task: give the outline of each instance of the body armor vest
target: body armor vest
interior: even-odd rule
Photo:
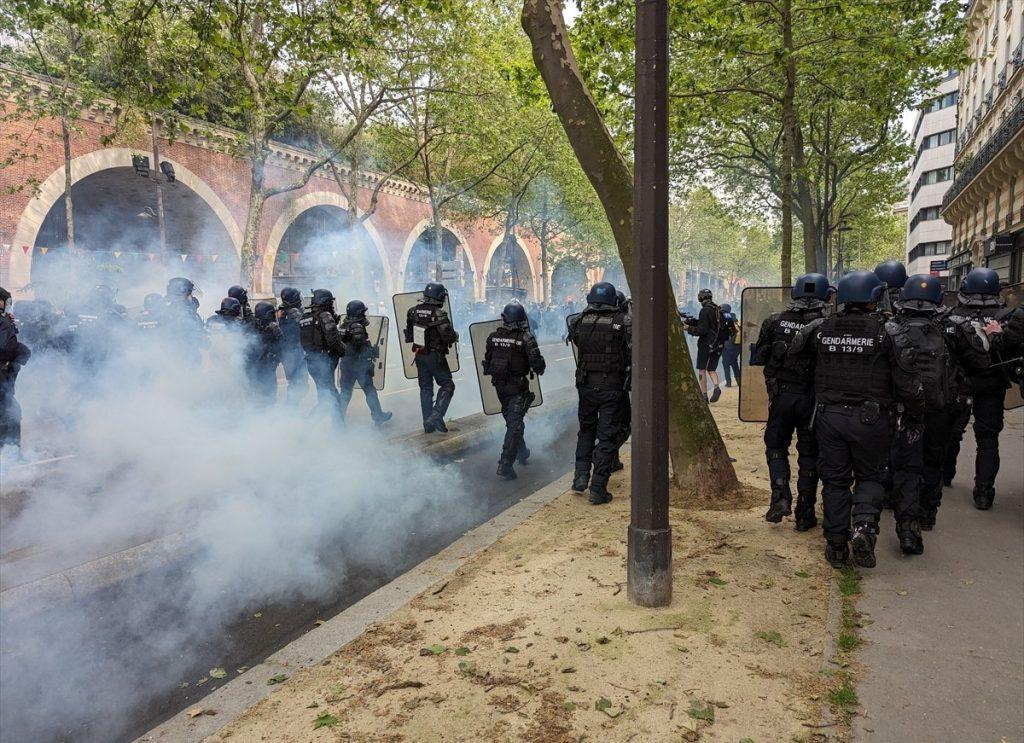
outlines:
[[[1005,311],[1005,307],[994,302],[975,306],[959,304],[953,308],[947,317],[948,321],[962,326],[967,334],[985,335],[981,329],[990,319],[994,319]],[[997,366],[972,373],[969,378],[969,385],[971,393],[979,393],[984,391],[1005,388],[1009,385],[1006,366]]]
[[[587,310],[582,314],[576,327],[575,341],[579,351],[579,370],[585,374],[602,373],[608,376],[624,377],[631,361],[626,357],[625,328],[625,318],[621,312],[595,312]]]
[[[410,318],[413,325],[424,329],[424,346],[427,350],[442,353],[447,353],[448,349],[456,340],[450,320],[441,306],[422,303],[410,309]]]
[[[794,310],[787,310],[772,316],[769,328],[769,346],[766,351],[765,368],[765,376],[785,383],[802,385],[809,389],[814,384],[810,372],[811,363],[808,359],[789,355],[789,348],[798,332],[806,325],[822,316],[821,310],[810,310],[802,312]]]
[[[525,332],[521,330],[499,327],[487,338],[487,349],[489,356],[489,372],[492,380],[495,384],[507,382],[516,378],[524,378],[530,371],[529,358],[525,336]]]
[[[354,351],[358,353],[366,347],[368,342],[367,325],[365,320],[359,320],[351,319],[346,316],[343,327],[343,337],[346,343],[350,345]]]
[[[301,344],[299,322],[303,314],[299,308],[295,307],[287,307],[283,309],[283,314],[278,322],[286,345],[291,346],[297,346]]]
[[[328,350],[325,337],[318,317],[326,311],[319,309],[312,309],[305,312],[299,320],[299,333],[301,345],[304,351],[313,352],[324,352]]]
[[[819,326],[814,338],[816,346],[815,393],[819,402],[859,404],[868,400],[885,404],[893,402],[893,383],[889,357],[883,347],[886,333],[882,320],[872,314],[846,313],[828,318]]]

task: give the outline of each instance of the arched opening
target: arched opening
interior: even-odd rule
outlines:
[[[208,292],[218,293],[238,280],[238,260],[233,241],[226,227],[206,201],[181,181],[161,184],[164,221],[165,248],[161,251],[156,184],[151,177],[141,177],[130,167],[114,167],[96,171],[73,184],[71,191],[73,210],[75,250],[68,250],[65,199],[62,194],[51,206],[36,235],[32,248],[31,283],[35,294],[58,302],[67,300],[98,283],[108,284],[118,289],[118,301],[130,307],[141,305],[143,296],[151,292],[163,293],[169,276],[185,275]]]
[[[387,286],[385,269],[369,234],[362,225],[350,226],[347,211],[337,206],[322,204],[305,209],[293,220],[285,231],[274,259],[273,274],[273,291],[277,296],[284,287],[295,287],[307,295],[312,289],[327,288],[333,292],[342,306],[349,300],[359,298],[372,307],[386,298]]]
[[[565,304],[571,301],[578,303],[585,297],[589,289],[589,283],[585,268],[575,258],[564,258],[556,264],[551,276],[551,302],[555,304]]]
[[[520,243],[514,237],[510,237],[494,250],[487,270],[486,287],[486,297],[488,301],[499,303],[508,301],[514,298],[524,302],[529,298],[532,281],[532,269],[528,256]]]
[[[431,281],[439,281],[445,285],[454,303],[460,305],[468,305],[474,301],[474,274],[467,251],[453,232],[442,227],[441,253],[438,257],[434,227],[428,227],[418,236],[409,253],[403,276],[403,286],[406,291],[416,291]]]

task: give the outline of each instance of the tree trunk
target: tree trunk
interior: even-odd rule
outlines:
[[[782,170],[782,237],[781,260],[781,284],[788,287],[792,282],[793,200],[793,177],[796,119],[795,104],[796,82],[796,67],[793,46],[792,11],[792,0],[781,0],[781,6],[783,45],[786,52],[785,73],[785,84],[782,102],[783,131],[782,136],[783,149]]]
[[[265,186],[265,163],[266,155],[262,152],[252,157],[251,168],[251,182],[248,207],[241,253],[240,268],[240,283],[246,287],[255,287],[255,269],[259,252],[258,240],[266,198]]]
[[[168,257],[166,253],[166,236],[164,207],[162,195],[162,185],[161,181],[162,173],[160,169],[159,137],[158,120],[154,114],[151,124],[151,131],[153,166],[152,170],[156,191],[156,211],[159,240],[159,252],[161,262],[166,262]]]
[[[550,272],[548,266],[548,230],[545,223],[541,229],[538,239],[540,247],[542,301],[545,306],[549,305],[551,301],[551,289]]]
[[[66,239],[69,255],[75,247],[75,239],[73,205],[71,189],[73,184],[72,175],[72,157],[70,141],[70,132],[66,116],[61,115],[61,128],[64,159],[64,191],[66,226]]]
[[[566,33],[560,0],[524,0],[521,22],[531,42],[535,65],[544,80],[553,104],[576,156],[599,198],[609,221],[627,277],[632,273],[633,233],[633,177],[629,167],[616,146],[579,71]],[[707,495],[721,495],[737,487],[738,481],[716,424],[698,387],[676,305],[670,277],[666,275],[669,291],[669,445],[674,481],[682,489]]]

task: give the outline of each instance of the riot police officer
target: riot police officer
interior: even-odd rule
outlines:
[[[227,293],[228,297],[236,299],[240,303],[242,310],[241,318],[244,323],[248,324],[252,324],[254,320],[254,313],[249,304],[249,300],[247,290],[243,287],[239,285],[235,285],[230,287]]]
[[[630,437],[631,433],[631,375],[628,375],[625,390],[626,394],[622,398],[622,403],[619,413],[619,432],[616,443],[616,449],[611,468],[612,473],[625,469],[620,457],[620,449]],[[623,313],[628,335],[631,337],[632,326],[631,301],[622,291],[616,290],[618,307]]]
[[[789,355],[788,350],[797,333],[810,323],[823,317],[829,294],[829,284],[826,277],[817,273],[808,273],[797,278],[791,290],[791,302],[785,311],[771,315],[762,323],[751,360],[751,365],[762,366],[769,400],[768,420],[764,432],[765,453],[771,482],[771,503],[764,519],[776,524],[792,512],[792,493],[790,487],[789,447],[795,431],[797,440],[798,469],[795,529],[805,531],[816,525],[815,504],[818,485],[818,446],[812,427],[814,412],[813,378],[810,373],[810,362],[805,358]]]
[[[900,414],[892,459],[893,507],[901,550],[906,554],[921,554],[924,548],[920,529],[929,530],[934,524],[941,497],[941,469],[950,428],[951,416],[964,392],[959,381],[962,367],[973,371],[988,365],[988,355],[972,331],[969,335],[960,324],[947,322],[941,307],[943,291],[939,279],[925,274],[910,276],[899,293],[895,316],[886,326],[898,353],[910,363],[922,382],[924,405],[920,422]]]
[[[342,421],[341,402],[335,378],[339,360],[345,353],[344,345],[337,326],[338,319],[334,311],[335,298],[329,290],[319,288],[313,292],[310,308],[299,319],[300,342],[305,354],[307,369],[316,386],[318,400],[314,411],[326,407],[340,425]]]
[[[721,308],[713,302],[712,292],[708,289],[702,289],[697,293],[701,307],[696,324],[686,326],[686,332],[697,337],[697,357],[696,366],[701,390],[711,403],[717,402],[721,395],[721,390],[717,371],[724,345],[724,324]],[[713,384],[713,389],[708,396],[708,383]]]
[[[207,329],[216,333],[227,331],[242,331],[242,306],[238,299],[231,297],[226,297],[221,302],[220,308],[206,320]]]
[[[875,275],[885,284],[886,303],[881,309],[889,318],[895,314],[900,292],[908,278],[906,268],[900,261],[890,260],[879,263],[874,270]]]
[[[0,452],[6,444],[21,448],[21,409],[15,397],[15,382],[21,367],[27,363],[31,354],[30,349],[18,340],[18,331],[10,312],[11,294],[0,286]]]
[[[339,328],[345,347],[345,353],[340,364],[340,395],[343,418],[351,399],[354,385],[358,384],[363,392],[374,424],[381,425],[392,418],[392,413],[383,411],[373,381],[375,365],[380,352],[376,343],[370,341],[367,331],[368,326],[367,307],[361,300],[351,300],[346,307],[346,313]]]
[[[303,351],[300,340],[299,322],[302,316],[302,297],[298,289],[287,287],[280,290],[281,305],[277,312],[278,322],[282,335],[280,354],[281,362],[288,384],[286,400],[289,404],[297,405],[305,395],[308,389],[308,378]]]
[[[281,348],[283,341],[282,332],[277,322],[276,309],[271,302],[261,301],[254,307],[252,328],[247,346],[247,363],[246,370],[252,388],[258,400],[265,404],[272,404],[276,401],[277,391],[277,367],[280,361]]]
[[[579,398],[579,429],[575,461],[575,474],[572,489],[580,493],[589,487],[589,502],[597,506],[613,499],[607,487],[621,432],[621,417],[631,366],[631,338],[624,311],[619,308],[615,287],[606,281],[594,285],[587,296],[588,306],[570,325],[569,338],[579,351],[576,381]]]
[[[517,476],[513,466],[516,461],[525,464],[531,454],[524,441],[525,416],[534,400],[527,377],[531,374],[543,374],[546,365],[536,340],[531,331],[525,309],[519,303],[510,303],[504,307],[501,316],[503,324],[488,336],[482,372],[490,377],[501,405],[501,411],[506,423],[506,431],[496,476],[506,480],[513,480]]]
[[[741,350],[739,339],[739,320],[733,312],[730,304],[722,304],[721,308],[725,331],[725,337],[722,355],[723,369],[727,387],[732,387],[732,379],[734,375],[738,386],[740,382],[740,366],[739,361]]]
[[[194,364],[199,364],[201,360],[200,349],[207,345],[207,340],[204,323],[198,314],[194,297],[195,285],[191,280],[183,277],[175,277],[168,281],[164,308],[162,313],[161,328],[168,336],[170,341],[175,344],[182,357]]]
[[[413,345],[420,394],[421,411],[425,433],[448,431],[443,419],[454,395],[455,387],[447,359],[448,350],[458,341],[459,337],[443,306],[448,293],[444,286],[438,283],[428,283],[423,292],[423,301],[409,309],[404,334],[405,342]],[[435,381],[438,386],[436,399],[433,390]]]
[[[987,510],[992,507],[995,495],[994,486],[1000,463],[998,438],[1004,423],[1004,402],[1009,383],[1006,365],[993,365],[988,368],[968,374],[974,421],[974,432],[977,446],[975,470],[974,504],[978,510]],[[1005,302],[1001,299],[998,273],[990,268],[975,268],[970,271],[963,281],[958,296],[958,302],[948,316],[951,322],[973,328],[977,334],[999,333],[1001,329],[995,319],[1004,312]]]
[[[155,293],[151,293],[146,295],[143,301],[143,309],[137,319],[137,329],[148,332],[156,330],[160,327],[162,316],[166,307],[166,301],[162,295]]]
[[[903,403],[905,416],[919,422],[922,414],[922,385],[914,370],[898,353],[881,317],[875,311],[886,287],[872,271],[853,271],[839,280],[837,298],[842,307],[836,314],[810,323],[799,331],[788,352],[797,358],[807,360],[814,377],[816,401],[815,426],[819,448],[819,474],[823,482],[823,505],[827,560],[835,568],[845,567],[850,551],[857,566],[874,567],[877,561],[874,552],[891,444],[893,411],[897,403]]]

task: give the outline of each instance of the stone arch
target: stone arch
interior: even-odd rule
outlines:
[[[433,219],[425,218],[415,225],[408,235],[404,244],[394,282],[397,292],[411,291],[413,287],[405,287],[405,274],[414,247],[424,232],[433,227]],[[442,222],[442,227],[454,236],[467,259],[473,273],[473,292],[475,297],[479,298],[481,281],[479,277],[475,260],[468,241],[458,228],[448,222]]]
[[[303,212],[318,206],[327,206],[336,207],[347,212],[349,208],[348,201],[335,192],[325,191],[316,191],[294,199],[276,220],[269,233],[264,250],[260,278],[260,289],[264,291],[272,291],[274,266],[282,240],[288,228]],[[378,231],[370,220],[365,220],[360,225],[366,232],[383,266],[387,293],[392,294],[395,286],[387,255]]]
[[[530,282],[532,299],[536,301],[542,297],[542,293],[539,289],[539,273],[533,257],[522,239],[517,235],[513,235],[517,245],[526,261],[530,271]],[[486,290],[493,256],[504,241],[504,233],[494,239],[488,249],[482,275],[482,281]]]
[[[12,286],[20,287],[28,284],[31,279],[33,250],[24,251],[21,246],[34,246],[38,233],[51,209],[64,195],[64,166],[60,165],[45,179],[24,209],[16,229],[10,252],[10,279]],[[169,157],[161,157],[163,161],[169,162],[174,166],[176,181],[186,186],[208,206],[225,228],[236,254],[236,258],[240,258],[243,235],[230,211],[218,195],[207,183],[181,163]],[[138,148],[113,147],[94,151],[73,159],[71,165],[72,185],[100,171],[117,168],[131,167],[131,156],[140,152]]]

